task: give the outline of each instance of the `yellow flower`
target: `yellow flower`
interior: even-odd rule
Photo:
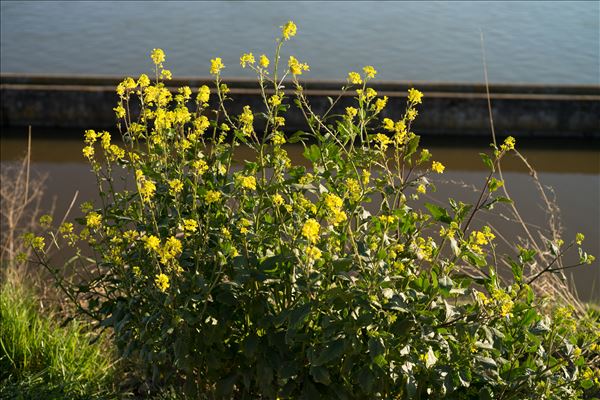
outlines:
[[[418,192],[416,193],[425,194],[426,192],[426,188],[424,184],[419,184],[416,190]]]
[[[260,57],[259,62],[261,67],[266,68],[269,66],[270,62],[270,61],[266,55],[262,54]]]
[[[343,205],[343,200],[338,196],[334,194],[330,193],[326,193],[324,197],[324,201],[327,208],[332,211],[340,209]]]
[[[377,73],[377,72],[374,68],[374,67],[369,65],[364,67],[363,70],[367,78],[374,78]]]
[[[349,196],[352,200],[357,200],[360,198],[361,192],[361,188],[358,181],[356,179],[352,178],[347,178],[346,181],[346,186],[348,190]]]
[[[153,60],[154,64],[158,65],[165,61],[165,54],[163,50],[161,49],[153,49],[151,53],[151,59]]]
[[[111,141],[111,136],[109,132],[105,131],[100,134],[99,134],[101,138],[101,144],[102,148],[106,150],[110,147]]]
[[[252,53],[244,53],[240,58],[240,65],[243,67],[241,68],[245,68],[247,64],[253,64],[255,63],[255,59]]]
[[[284,203],[284,199],[283,198],[280,194],[274,194],[272,198],[273,204],[277,205],[275,206],[280,206]]]
[[[249,220],[245,218],[243,218],[239,221],[239,225],[240,233],[245,234],[249,232],[248,226],[249,228],[252,224],[253,223]]]
[[[351,119],[354,118],[357,114],[358,110],[356,108],[352,107],[346,107],[346,114],[350,120]]]
[[[197,102],[203,104],[208,103],[210,96],[210,88],[206,85],[204,85],[199,88],[197,98]]]
[[[339,209],[335,209],[334,211],[333,209],[330,217],[328,217],[328,222],[335,226],[347,220],[347,215],[343,210]]]
[[[150,85],[150,81],[149,77],[145,74],[141,74],[138,80],[137,84],[141,87],[143,88],[146,87]]]
[[[359,74],[356,72],[349,72],[348,77],[348,81],[352,84],[362,84],[362,80],[360,74]]]
[[[441,174],[444,172],[445,166],[441,163],[437,161],[433,161],[432,164],[431,169],[436,172],[436,173]]]
[[[503,143],[500,148],[503,152],[504,151],[514,150],[516,141],[514,137],[510,136],[508,136]]]
[[[407,110],[406,117],[409,121],[414,121],[416,118],[418,114],[418,112],[416,109],[410,108]]]
[[[126,111],[124,107],[120,104],[112,110],[116,112],[115,113],[118,119],[124,118],[126,115]]]
[[[84,141],[89,145],[94,144],[97,138],[96,132],[93,130],[86,130],[84,136],[85,137]]]
[[[85,146],[82,150],[83,156],[90,160],[93,158],[94,154],[94,150],[93,146],[89,145],[87,146]]]
[[[368,185],[369,183],[371,174],[370,171],[366,170],[363,170],[362,173],[362,181],[363,185]]]
[[[269,100],[269,102],[271,105],[275,107],[281,104],[281,97],[278,95],[273,95]]]
[[[95,212],[90,212],[86,217],[86,226],[90,228],[97,228],[101,226],[102,220],[102,216],[99,214]]]
[[[322,255],[322,253],[319,248],[318,248],[314,246],[308,246],[306,249],[306,255],[308,260],[312,261],[316,261],[320,259]]]
[[[585,238],[585,236],[581,233],[577,233],[576,236],[576,244],[580,246],[581,246],[583,241]]]
[[[379,112],[384,109],[387,103],[389,97],[385,96],[384,97],[376,100],[375,105],[375,111],[378,112]]]
[[[151,236],[146,237],[144,241],[145,241],[145,248],[150,251],[154,251],[157,252],[159,248],[160,244],[160,239],[154,235],[149,235]]]
[[[205,201],[209,204],[216,202],[221,198],[221,193],[217,191],[211,190],[210,190],[206,192],[205,197]]]
[[[311,242],[316,243],[319,238],[320,224],[315,219],[311,218],[304,223],[302,228],[302,232],[303,236]]]
[[[296,35],[297,29],[296,25],[292,21],[288,21],[283,27],[282,25],[282,34],[284,39],[287,40]]]
[[[374,138],[375,141],[379,143],[379,146],[382,151],[386,151],[387,147],[391,142],[390,138],[383,134],[379,133],[377,133]]]
[[[156,188],[155,183],[150,180],[144,180],[140,188],[140,194],[144,202],[148,202],[153,196],[155,192]]]
[[[383,128],[391,132],[395,131],[395,126],[394,121],[388,118],[384,118],[383,121]]]
[[[33,238],[32,238],[30,243],[32,248],[36,250],[41,251],[44,249],[45,245],[45,238],[41,236],[37,236]]]
[[[286,141],[285,137],[282,132],[276,132],[273,136],[272,141],[274,145],[282,145],[286,143]]]
[[[408,98],[409,102],[417,104],[420,104],[422,101],[423,93],[413,88],[410,88],[408,92]]]
[[[300,63],[295,57],[291,56],[290,56],[288,61],[288,65],[290,69],[290,72],[294,75],[300,75],[304,72],[302,71],[307,71],[309,70],[309,66],[305,63]]]
[[[172,74],[170,70],[164,69],[161,72],[161,78],[168,80],[171,80],[172,78]]]
[[[162,257],[164,261],[167,261],[178,256],[182,251],[182,243],[178,239],[172,236],[166,240],[164,248],[162,252]]]
[[[155,284],[160,291],[164,293],[170,286],[169,280],[168,276],[163,273],[161,273],[156,275],[155,280]]]
[[[199,175],[201,175],[205,173],[208,169],[208,165],[207,164],[204,160],[200,159],[201,160],[197,160],[192,163],[192,167],[196,170]]]
[[[170,188],[170,194],[174,196],[179,193],[183,190],[183,183],[178,179],[174,179],[168,181]]]
[[[211,63],[210,74],[214,75],[218,75],[223,68],[225,67],[223,63],[221,58],[218,57],[214,59],[211,59]]]
[[[252,190],[256,190],[256,180],[254,176],[243,176],[239,178],[239,183],[242,188]]]

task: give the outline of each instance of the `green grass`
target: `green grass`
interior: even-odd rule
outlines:
[[[74,320],[62,325],[55,314],[41,313],[37,303],[37,298],[32,292],[19,283],[7,281],[0,285],[0,399],[75,399],[108,398],[111,392],[114,356],[105,338],[101,337],[93,343],[94,334],[89,332],[89,326],[81,321]]]

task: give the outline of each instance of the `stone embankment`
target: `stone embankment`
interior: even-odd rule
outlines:
[[[117,102],[115,87],[122,78],[101,76],[50,76],[3,73],[0,77],[1,123],[4,129],[31,125],[38,128],[79,129],[114,128],[116,122],[113,110]],[[526,138],[557,138],[600,139],[600,86],[509,84],[495,84],[490,86],[490,97],[496,134]],[[398,119],[405,108],[407,89],[414,86],[426,94],[414,129],[418,134],[482,137],[490,135],[488,104],[485,86],[481,84],[454,83],[382,82],[373,81],[372,86],[380,96],[389,96],[388,105],[381,116]],[[235,100],[229,104],[233,113],[239,112],[244,105],[250,105],[253,110],[261,110],[262,104],[259,87],[253,79],[230,79],[225,81],[231,89],[230,96]],[[345,82],[306,80],[303,85],[315,112],[322,113],[330,107],[330,99],[336,99]],[[285,127],[291,132],[306,127],[302,115],[292,103]],[[185,85],[195,89],[204,84],[215,86],[209,78],[184,78],[167,82],[172,89]],[[354,104],[354,90],[344,93],[332,112],[343,113],[345,107]],[[293,95],[293,89],[289,87],[286,94]]]

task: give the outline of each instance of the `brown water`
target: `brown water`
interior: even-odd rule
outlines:
[[[561,145],[550,148],[524,148],[522,153],[536,170],[541,183],[553,189],[555,201],[559,206],[565,241],[571,240],[578,231],[586,236],[586,248],[590,254],[600,256],[600,150],[596,147],[589,149],[582,148],[572,149]],[[50,208],[53,202],[56,206],[54,214],[61,218],[75,194],[79,190],[78,202],[96,198],[95,179],[81,154],[82,142],[76,139],[61,139],[53,140],[34,138],[32,152],[32,166],[34,173],[47,174],[45,207]],[[427,201],[443,204],[448,197],[472,203],[477,200],[478,190],[484,182],[486,172],[478,154],[489,150],[484,146],[478,147],[460,142],[461,148],[437,145],[426,146],[447,168],[445,173],[436,179],[437,192],[427,196]],[[523,217],[532,229],[544,232],[547,228],[547,217],[541,200],[526,167],[515,156],[506,159],[503,165],[506,186],[518,207]],[[584,266],[570,270],[569,275],[582,299],[600,303],[600,264],[596,262],[590,266]],[[1,148],[0,167],[5,168],[24,154],[26,150],[26,140],[14,137],[2,137],[0,141]],[[494,226],[502,232],[505,238],[513,241],[522,234],[515,224],[493,216],[481,214],[480,218],[492,218]],[[301,147],[289,147],[290,155],[295,162],[301,162]],[[493,212],[506,212],[496,208]],[[427,139],[422,140],[427,145]]]

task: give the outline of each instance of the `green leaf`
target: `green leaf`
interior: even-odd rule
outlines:
[[[316,366],[320,366],[329,363],[334,360],[339,359],[344,352],[344,342],[341,338],[337,340],[329,343],[316,359],[311,365]]]
[[[305,158],[314,163],[316,163],[320,158],[321,152],[320,148],[317,145],[313,144],[310,146],[305,148],[303,154]]]
[[[441,222],[448,223],[448,224],[452,222],[452,219],[445,208],[429,203],[425,203],[425,206],[429,211],[435,220]]]
[[[406,159],[410,158],[416,151],[418,147],[420,139],[420,136],[416,135],[410,139],[406,146],[406,153],[404,157]]]
[[[480,156],[483,162],[488,168],[489,170],[493,172],[495,171],[494,167],[493,162],[487,154],[483,153],[479,153]]]
[[[320,366],[312,366],[310,369],[310,374],[313,378],[315,382],[320,383],[327,385],[331,384],[331,380],[330,375],[327,369],[327,368]]]

